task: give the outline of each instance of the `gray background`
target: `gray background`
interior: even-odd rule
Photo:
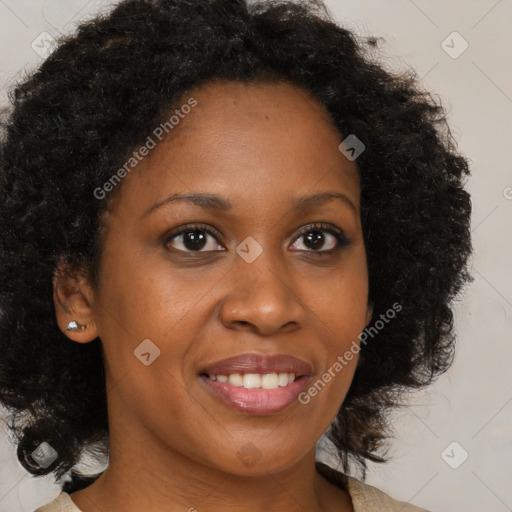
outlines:
[[[512,285],[510,266],[512,251],[512,180],[510,147],[512,140],[512,65],[511,0],[450,1],[446,0],[328,0],[327,4],[338,21],[361,35],[375,35],[385,38],[385,62],[391,68],[413,67],[427,89],[438,94],[449,111],[449,122],[460,149],[470,159],[473,175],[468,184],[474,208],[472,228],[475,250],[472,265],[475,279],[456,308],[456,326],[458,333],[458,353],[453,367],[431,389],[411,397],[411,407],[394,415],[396,438],[391,445],[392,461],[385,465],[370,465],[368,482],[399,498],[437,512],[482,511],[504,512],[512,510],[512,488],[510,484],[512,441],[511,331]],[[6,102],[5,87],[41,63],[48,37],[70,32],[77,22],[115,2],[92,0],[0,0],[0,106]],[[0,512],[30,511],[54,498],[61,490],[47,478],[32,478],[17,461],[14,448],[5,435],[0,435]],[[319,448],[318,458],[333,463],[329,453]]]

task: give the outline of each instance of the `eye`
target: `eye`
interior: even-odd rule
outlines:
[[[183,252],[207,252],[220,250],[224,250],[223,246],[215,241],[222,237],[220,233],[210,227],[202,225],[190,225],[182,228],[178,231],[171,232],[164,240],[164,247],[171,245],[176,251]],[[332,252],[341,249],[350,245],[350,241],[344,234],[342,230],[331,225],[321,223],[307,226],[299,232],[298,239],[304,238],[305,242],[301,245],[308,246],[304,249],[300,247],[296,250],[317,253]],[[328,234],[327,238],[324,233]]]
[[[214,239],[221,238],[220,234],[211,228],[200,225],[192,225],[181,229],[180,231],[169,234],[164,241],[164,246],[172,245],[177,251],[184,252],[206,252],[218,250],[216,247],[221,247],[223,251],[222,246],[217,243],[208,240],[209,237]],[[184,249],[179,247],[179,246],[184,247]]]
[[[342,230],[331,225],[321,223],[307,226],[300,231],[298,239],[302,238],[306,241],[301,245],[313,248],[309,250],[300,248],[297,250],[304,250],[307,252],[330,252],[338,250],[349,245],[350,241],[344,234]],[[328,233],[328,238],[323,234]],[[323,246],[324,250],[320,250]],[[327,248],[324,247],[327,243]]]

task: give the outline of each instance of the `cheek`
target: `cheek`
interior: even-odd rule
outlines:
[[[204,291],[180,281],[179,277],[157,266],[127,258],[122,252],[114,256],[116,264],[111,266],[106,262],[101,294],[99,312],[100,323],[98,332],[103,344],[109,377],[111,401],[115,404],[123,403],[140,418],[151,418],[158,423],[168,424],[170,416],[184,422],[187,417],[187,403],[190,410],[190,397],[184,385],[183,362],[187,357],[187,351],[198,324],[190,320],[199,307],[199,303]]]
[[[341,351],[348,340],[356,339],[366,325],[366,319],[368,304],[368,276],[364,248],[358,248],[358,250],[351,253],[339,270],[330,274],[323,287],[317,287],[317,300],[320,305],[321,318],[328,326],[332,332],[332,344]]]
[[[356,295],[357,287],[351,295],[350,288],[344,287],[342,292],[337,295],[338,299],[334,304],[332,300],[330,310],[325,312],[325,316],[328,320],[319,326],[319,339],[322,345],[321,362],[308,386],[299,398],[300,403],[311,407],[313,412],[327,419],[326,427],[335,417],[350,387],[358,362],[360,346],[359,336],[365,326],[366,300],[366,294],[362,293]]]
[[[156,261],[129,251],[129,247],[118,246],[118,250],[105,254],[102,264],[101,292],[98,298],[98,333],[103,343],[105,354],[111,374],[116,380],[131,371],[140,371],[142,354],[151,353],[144,359],[155,360],[151,365],[151,383],[159,363],[177,376],[183,371],[182,366],[191,341],[197,337],[197,331],[205,320],[205,303],[209,291],[215,288],[219,281],[218,273],[192,272],[173,268],[162,258]],[[156,385],[169,377],[156,375]]]
[[[311,403],[317,401],[317,406],[321,403],[330,410],[331,415],[335,415],[350,386],[358,362],[360,345],[359,336],[364,329],[367,322],[368,280],[366,262],[364,251],[357,251],[341,268],[340,272],[331,277],[326,285],[317,289],[315,310],[318,314],[319,321],[319,328],[323,331],[322,335],[325,351],[325,357],[312,385],[307,391],[308,396],[304,400],[311,399]]]
[[[112,253],[103,260],[102,289],[100,300],[100,315],[102,311],[107,324],[118,323],[136,339],[147,337],[164,338],[169,334],[169,330],[183,318],[200,299],[202,287],[187,284],[184,279],[184,273],[165,265],[165,261],[156,263],[145,255],[130,254],[128,246],[124,251],[120,246],[118,251]]]

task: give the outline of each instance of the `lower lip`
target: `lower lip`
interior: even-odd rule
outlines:
[[[217,397],[227,404],[243,412],[258,415],[263,415],[281,412],[297,400],[298,395],[305,389],[308,378],[308,376],[302,376],[290,384],[275,389],[247,388],[234,386],[230,384],[212,380],[202,374],[200,377],[210,391]]]

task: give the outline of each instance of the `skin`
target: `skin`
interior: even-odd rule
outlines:
[[[320,378],[351,345],[370,320],[367,264],[359,211],[360,189],[355,162],[350,161],[337,149],[342,139],[323,106],[296,85],[214,82],[185,95],[183,104],[192,96],[199,103],[124,180],[107,228],[98,289],[93,289],[84,277],[54,278],[54,298],[57,320],[64,333],[74,342],[86,343],[100,336],[105,351],[110,437],[110,466],[94,484],[70,496],[82,511],[222,511],[353,511],[349,494],[325,480],[315,469],[315,445],[334,418],[350,386],[357,362],[357,354],[306,406],[296,402],[282,412],[259,416],[235,410],[212,395],[198,377],[201,368],[215,361],[247,352],[291,354],[312,364],[311,385]],[[199,192],[220,194],[235,204],[231,211],[212,211],[181,201],[169,203],[144,216],[144,212],[173,193]],[[192,224],[214,227],[223,237],[208,236],[203,247],[179,235],[165,244],[165,235],[175,228]],[[332,251],[339,244],[332,234],[312,226],[326,238],[315,246],[298,229],[320,222],[342,229],[351,244]],[[291,199],[323,190],[343,193],[349,201],[332,200],[294,213]],[[147,367],[134,355],[135,348],[148,338],[160,349],[160,355]],[[249,264],[235,250],[250,235],[263,249],[263,254]],[[242,462],[236,452],[251,442],[261,458],[250,467]],[[86,331],[68,332],[63,329],[71,319],[87,325]]]

